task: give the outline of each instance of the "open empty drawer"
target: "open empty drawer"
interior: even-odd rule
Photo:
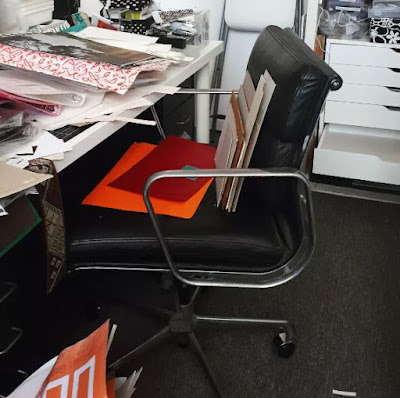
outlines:
[[[400,185],[400,131],[381,130],[371,129],[353,126],[326,124],[319,144],[314,153],[314,157],[313,172],[316,174],[362,180],[389,184]]]

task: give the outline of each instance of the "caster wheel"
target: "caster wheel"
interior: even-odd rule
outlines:
[[[274,343],[277,348],[279,357],[284,358],[290,358],[294,353],[296,345],[295,344],[293,340],[286,340],[286,335],[285,333],[281,333],[274,338]]]

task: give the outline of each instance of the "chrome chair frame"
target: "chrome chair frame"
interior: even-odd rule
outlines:
[[[287,282],[297,276],[304,268],[312,256],[315,243],[315,231],[311,189],[309,181],[305,175],[298,170],[287,168],[275,169],[257,169],[217,170],[213,169],[207,170],[178,170],[158,172],[151,176],[144,187],[144,200],[150,217],[168,265],[175,278],[185,284],[196,286],[231,287],[242,288],[268,288],[280,285]],[[301,182],[305,188],[304,193],[299,196],[303,235],[301,243],[295,255],[286,262],[274,270],[263,273],[244,273],[213,271],[189,271],[181,272],[173,259],[166,240],[162,232],[158,217],[155,213],[149,195],[149,189],[155,181],[166,178],[201,178],[203,177],[239,177],[244,178],[248,177],[271,178],[294,178]]]
[[[273,168],[269,169],[234,169],[220,170],[216,169],[202,170],[176,170],[164,171],[153,174],[145,185],[143,194],[146,207],[167,263],[168,268],[154,268],[148,269],[142,266],[125,265],[121,264],[117,267],[109,267],[105,264],[83,264],[76,267],[75,271],[88,270],[149,271],[164,272],[169,269],[175,280],[185,285],[190,285],[196,287],[188,303],[182,303],[178,291],[177,285],[174,284],[174,297],[175,307],[174,311],[163,309],[145,307],[146,312],[161,317],[167,321],[168,325],[155,335],[142,344],[111,364],[108,369],[115,371],[143,353],[151,351],[159,345],[174,338],[181,344],[189,345],[196,354],[210,379],[214,389],[220,398],[225,396],[221,383],[209,364],[198,340],[195,332],[198,326],[213,324],[235,327],[263,326],[274,330],[276,334],[274,340],[280,356],[287,358],[293,354],[295,346],[295,334],[294,329],[288,320],[200,316],[195,314],[195,305],[201,291],[204,287],[265,288],[274,287],[285,283],[294,278],[305,268],[312,256],[316,240],[311,186],[307,176],[298,170],[289,168]],[[299,205],[302,227],[302,240],[294,256],[280,264],[274,270],[265,272],[235,272],[202,270],[201,264],[197,269],[185,269],[179,266],[174,260],[149,196],[150,187],[158,180],[169,178],[203,178],[201,177],[218,178],[228,177],[245,178],[290,178],[299,181]],[[213,89],[180,89],[176,94],[217,95],[232,94],[231,90],[211,88]],[[151,110],[161,138],[165,140],[165,134],[154,105]]]
[[[315,232],[311,188],[309,181],[305,175],[298,170],[283,168],[283,169],[193,170],[165,171],[153,174],[146,183],[144,189],[144,200],[169,268],[175,279],[184,284],[196,287],[188,303],[182,303],[177,289],[174,290],[175,306],[175,311],[163,309],[145,307],[146,311],[163,318],[169,323],[161,331],[136,348],[108,366],[111,371],[117,370],[144,353],[152,350],[161,344],[175,338],[180,344],[189,345],[194,351],[209,377],[215,391],[219,397],[224,397],[223,388],[217,376],[208,362],[196,335],[197,326],[210,325],[222,325],[232,327],[245,327],[254,326],[272,328],[276,333],[274,341],[278,348],[279,356],[288,357],[293,354],[295,346],[295,335],[294,328],[287,320],[242,318],[207,316],[200,316],[195,314],[195,304],[203,287],[267,288],[282,284],[292,279],[300,273],[308,263],[312,255],[315,244]],[[300,245],[294,256],[271,271],[254,273],[248,272],[230,272],[214,271],[194,270],[181,269],[173,259],[167,240],[162,231],[158,217],[155,213],[149,194],[152,184],[159,180],[167,178],[202,178],[200,177],[279,178],[293,178],[299,182],[299,204],[301,215],[303,235]],[[76,270],[92,269],[97,267],[88,267],[82,266]],[[136,270],[130,266],[127,270]],[[124,270],[122,266],[118,270]]]

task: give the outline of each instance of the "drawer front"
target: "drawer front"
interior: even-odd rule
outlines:
[[[313,172],[316,174],[376,182],[389,184],[400,185],[400,139],[394,135],[390,138],[387,136],[382,138],[379,134],[375,135],[369,135],[345,133],[339,133],[332,131],[326,126],[320,143],[314,152]]]
[[[328,100],[333,101],[349,102],[353,103],[368,104],[382,105],[396,107],[400,107],[400,88],[396,88],[381,86],[374,86],[354,84],[347,84],[345,83],[339,90],[330,92],[328,96]]]
[[[327,101],[325,109],[325,122],[329,123],[349,125],[376,128],[396,130],[400,130],[400,108],[394,109],[390,109],[384,106],[380,105],[361,104],[345,102]]]
[[[344,64],[349,65],[370,66],[394,68],[400,68],[400,49],[387,47],[353,45],[333,44],[330,49],[330,53],[329,64]]]
[[[396,70],[380,67],[371,67],[347,65],[331,64],[330,66],[342,77],[344,83],[355,84],[377,85],[378,86],[395,87],[400,88],[400,69]]]
[[[371,155],[359,153],[317,148],[314,152],[313,173],[321,175],[361,180],[385,184],[400,185],[400,164],[385,162],[381,161],[378,157]]]

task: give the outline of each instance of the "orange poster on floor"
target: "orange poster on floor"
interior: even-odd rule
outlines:
[[[41,390],[36,396],[36,398],[107,398],[106,373],[106,367],[107,345],[109,329],[109,321],[108,321],[86,338],[62,351]]]

